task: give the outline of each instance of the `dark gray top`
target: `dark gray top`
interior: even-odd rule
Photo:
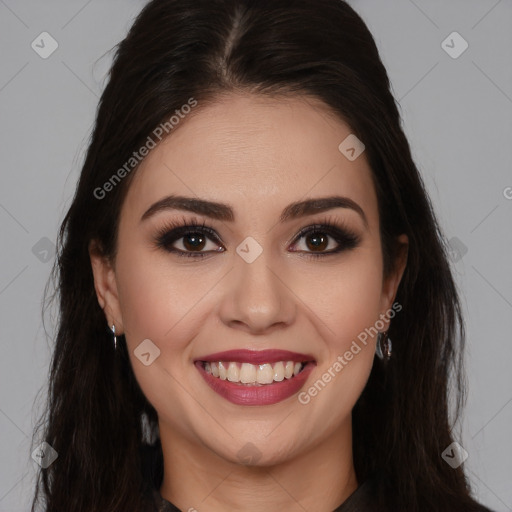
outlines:
[[[372,512],[376,510],[373,504],[372,480],[367,480],[361,485],[350,495],[348,499],[332,512]],[[161,497],[159,491],[155,488],[154,495],[158,512],[188,512],[186,511],[182,511],[170,502]]]

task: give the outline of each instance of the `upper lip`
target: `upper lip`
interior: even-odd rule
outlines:
[[[297,362],[314,361],[316,360],[310,355],[278,349],[260,350],[253,350],[239,349],[237,350],[230,350],[215,353],[196,358],[196,361],[222,361],[245,362],[253,364],[257,364],[272,363],[280,361],[293,361]]]

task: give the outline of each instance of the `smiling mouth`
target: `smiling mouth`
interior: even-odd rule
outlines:
[[[273,363],[253,364],[247,362],[227,361],[201,361],[199,362],[206,373],[220,380],[226,380],[236,384],[248,386],[263,386],[292,379],[303,371],[309,361],[278,361]]]

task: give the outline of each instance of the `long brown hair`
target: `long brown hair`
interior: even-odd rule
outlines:
[[[354,469],[360,482],[376,474],[379,504],[392,510],[413,512],[424,510],[469,511],[474,505],[462,467],[453,469],[440,456],[453,439],[451,428],[463,402],[462,357],[464,328],[456,289],[448,262],[446,245],[403,131],[397,105],[391,93],[389,80],[373,39],[364,22],[345,1],[336,0],[153,0],[142,10],[125,39],[118,46],[108,82],[100,100],[95,126],[73,201],[61,225],[58,241],[58,255],[53,276],[61,310],[50,372],[47,410],[39,425],[43,438],[59,453],[52,465],[40,471],[32,511],[43,496],[47,512],[118,512],[151,510],[149,494],[152,484],[142,474],[140,448],[157,430],[157,414],[136,383],[122,336],[117,355],[94,289],[88,247],[90,240],[97,240],[105,255],[114,258],[120,209],[136,167],[101,199],[95,194],[147,139],[153,130],[193,96],[200,107],[223,93],[238,90],[256,94],[305,94],[322,100],[364,142],[377,193],[385,275],[394,268],[396,236],[404,232],[409,238],[408,262],[396,299],[404,308],[391,324],[389,334],[393,342],[393,357],[385,369],[375,364],[365,389],[353,410]],[[449,388],[453,390],[457,407],[450,422],[448,403]]]

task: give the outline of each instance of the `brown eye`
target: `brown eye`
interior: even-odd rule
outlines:
[[[204,247],[206,243],[206,237],[198,233],[191,233],[184,236],[182,243],[186,250],[193,251],[197,250],[201,251]]]
[[[306,240],[307,240],[306,244],[308,248],[313,251],[317,250],[322,251],[326,249],[328,245],[328,236],[320,232],[316,232],[318,233],[313,233],[306,236]]]
[[[338,253],[354,248],[359,244],[360,240],[359,236],[345,228],[340,228],[332,224],[318,225],[303,228],[297,236],[292,251],[297,252],[302,252],[309,256],[316,257],[326,256]],[[305,243],[298,243],[304,238]]]
[[[165,229],[157,236],[156,241],[157,246],[164,249],[168,252],[173,253],[179,256],[203,257],[213,252],[220,252],[224,250],[219,239],[213,230],[204,226],[192,225],[186,225],[169,229]]]

